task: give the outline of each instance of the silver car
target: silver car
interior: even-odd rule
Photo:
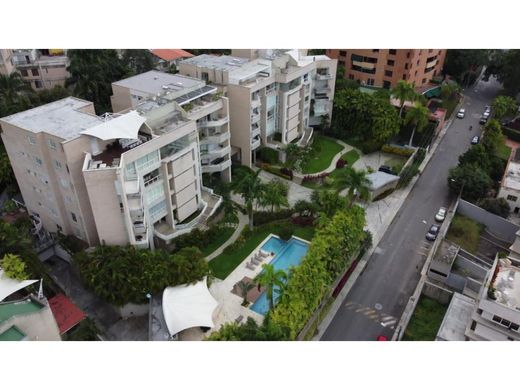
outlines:
[[[443,222],[446,216],[446,213],[447,211],[445,207],[441,207],[435,216],[435,221],[439,222]]]
[[[464,118],[465,114],[465,108],[461,108],[458,112],[457,114],[457,118],[461,118],[460,119]]]

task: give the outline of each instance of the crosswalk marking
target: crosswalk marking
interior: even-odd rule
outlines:
[[[379,312],[371,307],[365,306],[355,302],[350,301],[343,304],[347,309],[355,312],[364,316],[370,320],[376,322],[378,322],[381,326],[391,328],[389,329],[394,329],[396,324],[398,320],[393,316],[383,312]]]

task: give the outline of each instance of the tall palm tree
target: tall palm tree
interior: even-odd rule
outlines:
[[[417,95],[414,88],[413,84],[407,82],[403,80],[400,80],[395,87],[391,91],[393,97],[399,99],[400,103],[400,108],[399,115],[401,118],[404,107],[406,101],[414,101]]]
[[[275,180],[266,185],[264,193],[262,198],[259,202],[261,206],[266,207],[271,206],[271,212],[278,210],[282,207],[289,207],[287,196],[288,192],[288,188],[286,184],[279,180]]]
[[[336,176],[335,180],[339,185],[341,187],[348,186],[348,194],[349,202],[348,207],[351,207],[354,201],[358,199],[367,200],[369,199],[369,188],[370,182],[367,178],[367,172],[364,170],[360,170],[358,171],[350,167],[349,167],[338,172],[338,176]]]
[[[287,280],[287,274],[282,270],[276,270],[272,264],[264,264],[262,267],[263,269],[261,273],[257,275],[255,279],[258,283],[259,288],[263,286],[267,290],[265,290],[267,299],[269,304],[269,311],[274,307],[274,291],[276,286],[279,293],[284,287]]]
[[[409,109],[405,117],[404,124],[414,123],[414,127],[409,141],[409,146],[412,146],[412,143],[415,132],[421,132],[425,128],[428,123],[429,114],[429,110],[423,105],[417,102],[414,106]]]
[[[251,231],[253,228],[253,223],[254,205],[263,199],[265,193],[266,185],[262,183],[259,177],[261,170],[259,170],[255,173],[246,173],[239,179],[235,182],[232,183],[232,189],[243,197],[244,199],[249,218],[249,227]]]

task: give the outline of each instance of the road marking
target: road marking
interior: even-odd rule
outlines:
[[[364,314],[368,316],[369,315],[374,314],[372,313],[376,313],[376,310],[372,309],[369,310],[364,313]]]
[[[374,320],[379,317],[379,314],[375,313],[375,314],[368,315],[368,319],[369,318],[372,320]]]
[[[394,325],[397,321],[394,319],[392,320],[391,320],[379,323],[384,327],[386,327],[390,325]]]
[[[383,317],[382,320],[383,321],[388,321],[386,320],[394,319],[394,317],[392,316],[385,316],[387,317]]]
[[[363,308],[360,308],[356,310],[355,309],[356,313],[367,312],[365,311],[370,310],[372,309],[365,307],[361,307]]]
[[[384,307],[379,303],[376,303],[374,306],[376,310],[380,310]]]

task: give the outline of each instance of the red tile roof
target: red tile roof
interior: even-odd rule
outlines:
[[[190,53],[182,49],[153,49],[152,54],[166,61],[171,61],[180,58],[186,58],[193,57],[193,54]]]
[[[84,319],[87,316],[68,298],[64,294],[59,294],[48,300],[49,305],[56,320],[59,328],[60,334],[64,334],[65,333]]]

